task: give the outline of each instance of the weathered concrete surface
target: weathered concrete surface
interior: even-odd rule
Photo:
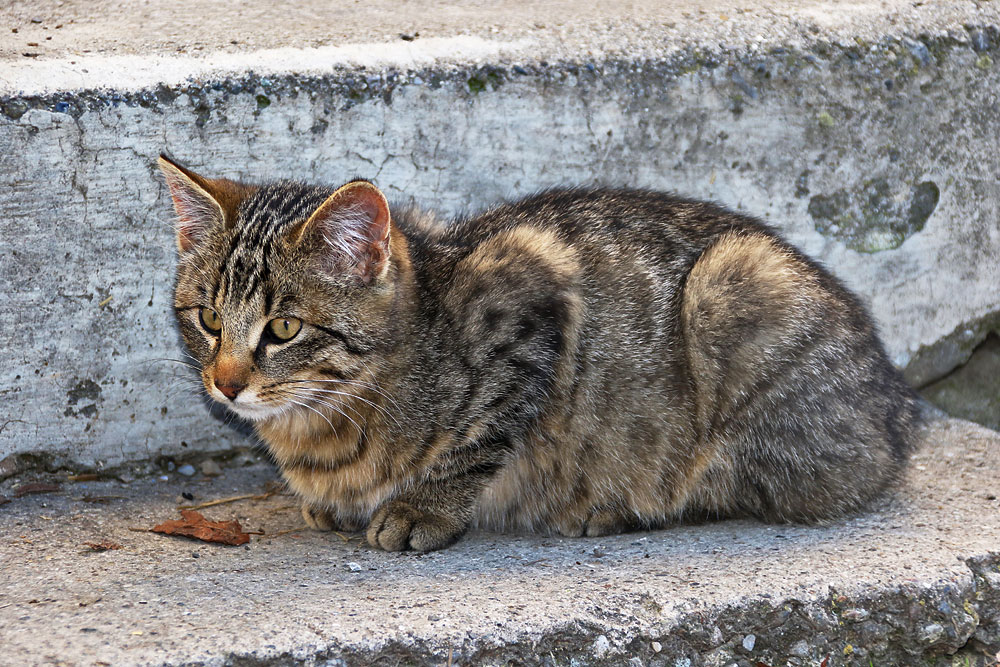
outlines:
[[[4,10],[13,31],[0,35],[0,313],[1,369],[0,457],[44,453],[34,464],[106,467],[137,459],[240,446],[245,437],[210,417],[179,365],[159,359],[183,359],[169,308],[173,261],[169,208],[153,162],[162,149],[208,173],[250,178],[290,177],[339,183],[356,174],[374,179],[394,198],[454,213],[556,184],[610,183],[654,187],[714,199],[768,219],[865,296],[882,328],[892,357],[919,386],[941,377],[968,358],[1000,314],[1000,154],[995,141],[1000,112],[1000,3],[950,1],[920,4],[889,0],[877,3],[785,2],[776,10],[723,5],[638,4],[639,11],[602,5],[575,15],[559,4],[543,4],[494,32],[510,8],[502,2],[467,27],[460,11],[422,28],[433,12],[419,4],[408,8],[413,24],[397,16],[351,40],[351,26],[375,25],[364,9],[310,49],[286,49],[302,42],[268,35],[273,16],[250,2],[231,46],[190,25],[192,15],[181,10],[173,36],[154,28],[167,20],[156,8],[151,16],[72,2],[20,5]],[[40,44],[37,58],[19,55],[23,40]],[[204,57],[169,56],[178,47]],[[409,30],[422,34],[411,42],[397,38]]]
[[[18,497],[0,509],[0,641],[5,665],[218,665],[525,664],[564,665],[817,665],[829,656],[828,666],[952,664],[948,655],[960,650],[958,665],[991,664],[976,659],[1000,649],[1000,434],[955,419],[933,423],[906,485],[871,513],[823,527],[769,526],[749,521],[729,521],[597,539],[472,534],[448,550],[424,555],[379,553],[352,539],[301,530],[303,526],[293,500],[287,496],[219,505],[202,511],[213,520],[239,519],[246,530],[264,530],[245,547],[225,547],[130,530],[149,527],[174,516],[181,492],[191,493],[197,502],[263,491],[274,473],[264,464],[232,469],[214,480],[168,475],[169,481],[67,483],[59,493]],[[90,554],[85,543],[107,540],[120,544],[122,549]],[[39,477],[23,477],[0,485],[2,493]]]

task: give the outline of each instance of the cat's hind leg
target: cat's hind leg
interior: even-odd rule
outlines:
[[[916,414],[914,396],[888,362],[864,308],[838,281],[786,244],[761,230],[725,233],[698,258],[685,284],[682,306],[682,324],[694,399],[699,447],[720,447],[727,474],[715,476],[719,489],[700,489],[700,495],[713,497],[716,511],[746,512],[773,521],[819,521],[855,510],[894,480],[903,464]]]

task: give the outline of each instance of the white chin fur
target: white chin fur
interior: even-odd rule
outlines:
[[[261,421],[279,414],[282,410],[271,408],[266,408],[247,406],[242,406],[230,403],[227,407],[239,416],[252,421]]]
[[[260,421],[277,416],[286,410],[286,406],[266,406],[236,402],[226,400],[221,402],[231,411],[243,418],[252,421]]]

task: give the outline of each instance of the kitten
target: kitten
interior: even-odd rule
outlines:
[[[592,536],[656,527],[687,517],[753,516],[771,522],[820,522],[858,509],[897,479],[913,447],[919,408],[914,394],[889,363],[865,308],[838,281],[760,222],[713,205],[649,191],[614,189],[553,190],[446,224],[414,210],[392,210],[377,187],[359,179],[337,189],[286,182],[250,185],[199,176],[164,157],[159,161],[176,208],[179,261],[174,305],[183,337],[202,367],[203,385],[213,398],[254,423],[290,486],[302,498],[304,518],[316,529],[366,530],[370,544],[388,550],[443,548],[474,526]]]

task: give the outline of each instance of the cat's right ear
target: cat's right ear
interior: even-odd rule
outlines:
[[[309,218],[289,232],[289,239],[295,244],[311,237],[321,242],[315,250],[321,270],[355,276],[367,285],[383,277],[389,267],[391,216],[386,198],[373,183],[357,179],[336,190]]]
[[[158,163],[169,189],[177,217],[176,224],[176,240],[179,251],[183,254],[190,251],[206,238],[213,229],[220,229],[225,223],[224,212],[219,202],[210,192],[211,186],[206,179],[174,162],[161,153]]]

